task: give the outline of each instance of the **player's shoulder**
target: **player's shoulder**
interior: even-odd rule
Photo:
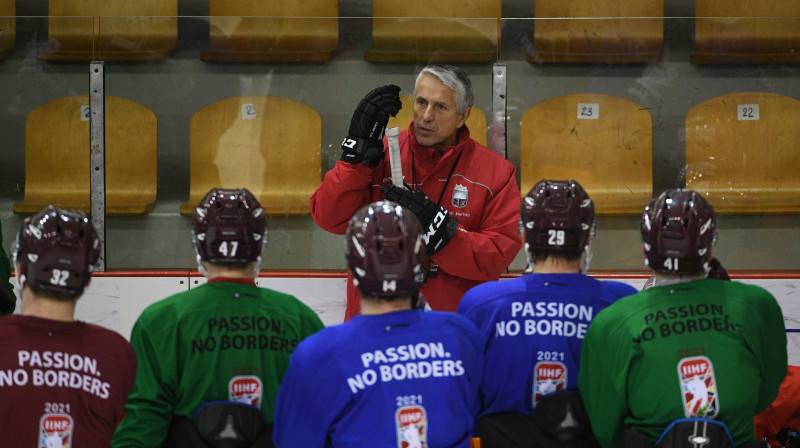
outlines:
[[[594,279],[599,282],[599,287],[606,297],[616,299],[635,294],[639,291],[636,288],[629,284],[624,282],[613,280],[602,280]]]
[[[465,337],[473,342],[478,340],[479,332],[475,324],[468,318],[463,315],[451,312],[435,311],[431,311],[422,313],[422,317],[424,328],[430,329],[434,329],[437,335],[445,335],[449,334],[455,337]]]
[[[464,295],[459,303],[458,312],[463,313],[475,308],[484,307],[493,307],[495,303],[515,294],[525,291],[525,283],[521,276],[510,279],[504,279],[486,282],[477,285],[469,289]]]
[[[173,294],[148,305],[142,312],[137,320],[140,322],[149,322],[153,320],[159,320],[164,317],[171,318],[171,316],[177,313],[180,308],[188,302],[190,298],[197,294],[196,289],[192,289]]]
[[[355,330],[353,325],[346,323],[342,323],[325,327],[303,339],[297,346],[292,354],[292,359],[297,362],[312,365],[319,364],[320,360],[324,361],[342,357],[349,350],[353,350],[355,345],[354,342],[359,340],[362,336]]]
[[[126,338],[117,332],[93,323],[80,322],[84,325],[85,334],[84,339],[92,346],[99,349],[112,357],[122,357],[135,358],[133,348]]]

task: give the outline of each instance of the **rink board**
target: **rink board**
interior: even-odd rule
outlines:
[[[97,324],[118,332],[127,338],[137,317],[149,305],[165,297],[204,283],[205,279],[195,272],[183,271],[167,271],[163,272],[112,272],[96,273],[85,293],[78,303],[76,314],[77,319]],[[318,313],[325,326],[342,323],[345,308],[346,278],[345,273],[285,273],[263,272],[256,281],[259,286],[277,290],[294,295]],[[800,365],[800,273],[780,275],[770,274],[749,274],[734,278],[739,281],[758,285],[770,291],[782,307],[787,332],[789,364]],[[643,286],[648,276],[644,274],[623,274],[603,273],[592,276],[602,279],[612,279],[626,282],[639,289]]]

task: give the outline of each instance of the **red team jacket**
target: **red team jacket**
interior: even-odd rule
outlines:
[[[441,195],[440,204],[459,220],[458,230],[448,245],[428,261],[438,266],[438,275],[429,279],[421,290],[433,310],[455,311],[462,296],[468,289],[482,282],[498,279],[515,257],[521,247],[518,224],[521,197],[515,175],[516,169],[511,163],[469,137],[469,131],[465,125],[459,129],[457,145],[440,154],[436,149],[418,144],[414,136],[412,123],[408,130],[402,131],[399,137],[404,180],[410,187],[420,189],[435,203]],[[375,168],[339,161],[326,175],[322,183],[312,196],[310,202],[312,217],[321,228],[336,234],[344,234],[350,217],[361,207],[375,201],[385,199],[379,188],[392,183],[388,157]],[[347,290],[348,297],[345,321],[360,311],[360,297],[350,277]]]
[[[0,431],[3,436],[2,447],[108,447],[115,429],[123,414],[123,408],[132,387],[137,368],[136,357],[129,343],[119,334],[95,325],[79,322],[62,322],[28,316],[11,315],[0,319],[0,339],[3,345],[0,355]]]

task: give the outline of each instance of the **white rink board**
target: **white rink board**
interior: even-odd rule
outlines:
[[[168,296],[205,282],[205,278],[193,276],[114,276],[105,274],[93,278],[83,297],[79,300],[76,312],[76,319],[100,325],[118,332],[128,339],[136,318],[149,305]],[[325,325],[339,324],[343,321],[346,299],[346,277],[258,277],[257,285],[294,295],[315,311]],[[800,365],[800,278],[784,279],[747,279],[742,282],[759,285],[772,293],[782,308],[787,332],[789,364]],[[639,290],[644,285],[646,278],[621,279]],[[21,309],[18,301],[17,312]],[[20,291],[16,290],[17,298]]]

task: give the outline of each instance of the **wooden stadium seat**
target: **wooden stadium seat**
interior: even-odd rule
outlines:
[[[686,187],[697,191],[705,196],[718,213],[755,214],[800,213],[800,125],[800,100],[772,93],[747,92],[729,94],[710,99],[693,107],[686,116]]]
[[[500,34],[500,19],[502,15],[502,0],[442,0],[433,2],[424,0],[373,0],[373,28],[372,33],[373,49],[365,53],[365,60],[372,62],[422,62],[467,63],[490,62],[497,60],[499,54]]]
[[[190,123],[190,199],[180,207],[181,214],[190,216],[204,195],[212,188],[247,188],[258,198],[266,212],[270,214],[297,215],[309,214],[309,198],[321,181],[321,116],[311,108],[288,98],[255,95],[226,98],[205,106],[194,113]]]
[[[466,124],[470,130],[470,137],[486,147],[487,143],[487,118],[483,111],[474,106],[471,109],[470,115],[467,120]],[[407,129],[409,125],[413,120],[413,95],[404,95],[400,97],[403,106],[396,117],[390,117],[387,127],[397,126],[401,131]]]
[[[646,63],[656,61],[661,54],[664,30],[664,0],[535,0],[534,5],[534,19],[533,50],[526,55],[529,62],[544,63]],[[553,18],[562,20],[549,20]]]
[[[89,95],[78,95],[53,100],[37,107],[28,114],[26,121],[25,162],[25,187],[23,200],[14,204],[14,213],[31,214],[50,204],[90,212],[90,140]],[[155,203],[157,188],[157,118],[151,110],[128,99],[106,95],[105,103],[106,157],[106,213],[110,215],[137,216],[147,214]]]
[[[14,46],[16,32],[15,11],[15,0],[0,0],[0,59],[6,58],[12,50]]]
[[[210,38],[208,50],[202,52],[201,59],[209,61],[239,62],[243,61],[272,62],[327,62],[337,49],[339,35],[338,0],[297,1],[275,0],[210,0]]]
[[[46,49],[38,54],[40,59],[51,61],[69,61],[108,60],[120,61],[159,60],[164,58],[177,46],[178,0],[50,0],[49,5],[48,32],[48,44]]]
[[[752,1],[748,0],[695,0],[695,50],[690,57],[693,64],[745,64],[796,63],[800,62],[800,2],[793,0]]]
[[[614,96],[599,94],[573,94],[553,98],[533,106],[523,113],[520,126],[521,180],[520,189],[523,196],[541,179],[562,180],[574,179],[584,187],[595,204],[596,213],[604,215],[622,215],[639,214],[652,195],[652,117],[647,109],[631,101]]]

